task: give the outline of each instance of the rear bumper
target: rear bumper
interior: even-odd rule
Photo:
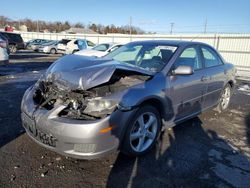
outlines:
[[[0,65],[5,65],[9,64],[9,60],[3,60],[1,61],[0,59]]]

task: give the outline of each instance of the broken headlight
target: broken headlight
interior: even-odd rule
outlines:
[[[96,99],[92,99],[88,100],[88,102],[86,108],[84,109],[84,113],[88,114],[92,114],[95,113],[96,115],[101,114],[111,114],[113,112],[117,105],[117,101],[104,99],[100,98],[94,98]]]

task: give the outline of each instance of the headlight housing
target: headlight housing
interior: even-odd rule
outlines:
[[[48,48],[50,47],[47,46],[43,47],[44,52],[45,51],[48,51]]]
[[[93,98],[95,99],[90,99],[88,100],[86,108],[84,109],[84,113],[88,114],[92,114],[95,113],[96,115],[107,114],[111,114],[117,106],[118,102],[113,100],[106,99],[100,98]]]

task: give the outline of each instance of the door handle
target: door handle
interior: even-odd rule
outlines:
[[[202,82],[207,81],[209,80],[209,77],[207,76],[202,76],[201,81],[204,81]]]

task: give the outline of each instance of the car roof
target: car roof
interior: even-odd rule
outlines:
[[[138,41],[132,42],[130,43],[137,44],[149,44],[158,45],[156,44],[165,45],[180,46],[185,46],[194,44],[207,45],[207,44],[200,42],[191,41],[175,40],[147,40],[145,41]]]
[[[0,33],[10,35],[20,35],[20,33],[10,32],[0,31]]]

